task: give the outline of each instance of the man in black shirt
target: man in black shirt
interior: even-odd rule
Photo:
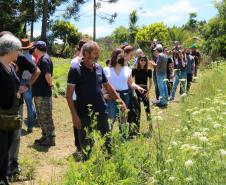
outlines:
[[[37,41],[35,44],[35,51],[34,51],[39,58],[37,65],[41,71],[41,73],[39,77],[33,86],[32,91],[34,98],[37,114],[37,119],[42,131],[42,137],[39,139],[35,140],[35,144],[39,144],[38,145],[50,147],[51,146],[55,146],[55,129],[52,117],[52,84],[53,66],[52,62],[50,58],[47,53],[47,47],[45,42],[41,41]]]
[[[89,138],[87,138],[87,131],[91,132],[94,128],[94,125],[92,125],[92,121],[97,114],[97,124],[95,127],[103,136],[110,132],[110,128],[108,122],[107,110],[107,106],[103,96],[102,89],[102,84],[106,90],[111,97],[119,102],[123,110],[127,109],[126,108],[124,102],[121,100],[116,92],[108,82],[106,77],[101,66],[97,63],[99,56],[100,49],[97,43],[91,41],[84,44],[83,49],[83,58],[81,62],[76,64],[70,68],[68,75],[68,83],[66,96],[69,107],[71,111],[73,124],[79,131],[79,141],[80,145],[83,150],[87,150],[87,146],[90,146],[90,149],[85,157],[88,157],[89,153],[90,153],[93,141]],[[77,103],[75,107],[72,97],[74,91],[76,92],[77,98]],[[106,144],[107,149],[110,149],[109,146],[110,139],[108,137]],[[91,113],[89,112],[91,108]]]
[[[193,56],[195,61],[195,65],[194,76],[197,77],[198,70],[201,60],[201,55],[199,51],[197,51],[197,47],[196,44],[193,44],[191,47],[191,51],[192,49],[191,54]]]

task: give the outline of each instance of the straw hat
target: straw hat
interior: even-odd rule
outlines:
[[[21,40],[22,46],[22,50],[24,50],[31,49],[33,45],[33,42],[30,42],[29,39],[25,38],[24,38],[22,39]]]

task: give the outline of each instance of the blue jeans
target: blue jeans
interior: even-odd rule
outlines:
[[[109,100],[107,103],[108,116],[109,118],[114,120],[115,118],[116,120],[117,115],[119,110],[118,109],[117,104],[115,100]],[[130,92],[131,94],[130,90],[126,90],[118,92],[120,96],[120,97],[124,102],[125,103],[127,108],[129,107],[130,99]]]
[[[187,76],[187,72],[185,71],[180,72],[182,71],[176,71],[175,74],[174,79],[173,86],[171,94],[171,98],[172,96],[174,99],[176,91],[176,90],[180,82],[180,80],[185,79],[185,81],[183,82],[181,82],[181,94],[182,94],[186,92],[186,86]]]
[[[27,124],[28,128],[32,128],[33,127],[36,116],[36,111],[34,105],[32,101],[32,89],[30,88],[25,92],[23,93],[23,97],[25,101],[27,108]],[[21,82],[21,84],[27,84],[28,82],[28,80],[26,80],[22,79]]]
[[[166,82],[164,80],[167,78],[165,73],[164,75],[162,74],[156,73],[157,81],[157,83],[160,95],[159,99],[159,103],[162,105],[167,105],[168,99],[168,91]]]

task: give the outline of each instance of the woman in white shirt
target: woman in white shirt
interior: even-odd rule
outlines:
[[[111,67],[106,67],[104,71],[109,83],[114,87],[119,94],[121,98],[125,103],[128,109],[129,106],[131,89],[135,89],[139,91],[142,95],[143,94],[145,90],[141,87],[134,83],[132,77],[131,73],[132,73],[131,69],[127,66],[125,66],[124,53],[122,49],[118,48],[113,51],[111,59]],[[109,97],[104,96],[108,99],[108,110],[109,118],[113,120],[113,122],[116,120],[118,112],[117,102],[116,102]]]

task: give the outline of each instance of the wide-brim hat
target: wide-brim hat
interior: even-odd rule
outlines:
[[[22,48],[20,49],[24,50],[31,49],[33,45],[33,42],[30,42],[29,39],[25,38],[23,38],[22,40],[21,38]]]

